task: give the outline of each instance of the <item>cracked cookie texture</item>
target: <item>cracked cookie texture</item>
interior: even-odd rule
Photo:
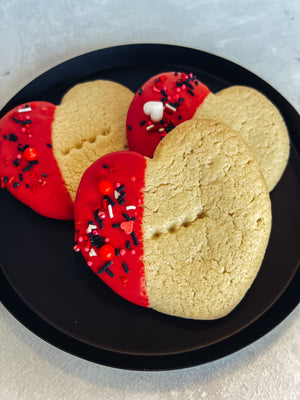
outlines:
[[[262,263],[269,238],[271,225],[271,206],[266,183],[255,158],[243,139],[230,128],[223,124],[207,120],[191,120],[176,127],[161,143],[157,148],[153,159],[147,159],[145,179],[143,230],[144,242],[145,283],[150,306],[157,311],[186,318],[201,319],[214,319],[223,317],[235,308],[244,296],[254,280]]]

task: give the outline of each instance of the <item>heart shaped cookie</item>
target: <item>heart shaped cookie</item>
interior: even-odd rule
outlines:
[[[128,107],[133,97],[132,91],[115,82],[98,80],[77,85],[67,92],[62,100],[61,105],[56,106],[48,102],[31,102],[16,107],[5,115],[0,121],[0,170],[1,188],[6,187],[14,196],[37,212],[47,217],[61,219],[73,219],[73,204],[78,184],[85,169],[101,156],[112,151],[122,150],[127,147],[125,124]]]
[[[165,138],[151,160],[135,152],[117,152],[104,156],[87,169],[81,180],[74,205],[76,238],[75,250],[81,252],[90,268],[114,291],[133,303],[175,316],[198,319],[215,319],[227,315],[242,299],[254,280],[262,262],[270,234],[271,210],[268,190],[255,158],[241,137],[226,125],[207,120],[190,121],[180,124]]]
[[[129,148],[149,157],[152,157],[156,147],[169,131],[184,121],[192,118],[203,119],[212,119],[227,124],[238,132],[248,144],[258,161],[270,192],[279,180],[286,166],[289,154],[289,138],[285,124],[277,108],[264,96],[254,89],[241,86],[234,86],[223,90],[216,94],[211,93],[208,88],[198,81],[193,74],[168,72],[151,77],[135,95],[128,111],[127,122],[127,136]],[[151,116],[144,111],[144,106],[153,100],[162,102],[164,106],[163,116],[160,121],[151,120]]]

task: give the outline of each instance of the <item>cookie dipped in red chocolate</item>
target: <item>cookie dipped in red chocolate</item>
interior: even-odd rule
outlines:
[[[56,106],[48,102],[39,101],[20,105],[8,112],[0,121],[0,173],[1,187],[6,188],[18,199],[41,215],[52,218],[68,220],[73,218],[73,203],[66,187],[52,149],[51,128]]]
[[[127,137],[129,149],[135,151],[152,158],[155,150],[160,141],[166,136],[168,132],[184,121],[192,119],[197,109],[211,91],[198,80],[193,73],[175,72],[165,72],[152,77],[139,89],[131,103],[127,116]]]
[[[86,170],[81,180],[77,193],[74,206],[75,238],[76,243],[74,250],[81,251],[88,265],[111,289],[124,298],[141,306],[148,307],[149,303],[145,287],[145,276],[143,260],[143,252],[142,229],[144,176],[146,165],[144,157],[137,153],[122,151],[105,155]]]

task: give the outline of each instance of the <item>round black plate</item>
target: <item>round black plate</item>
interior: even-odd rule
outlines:
[[[289,163],[281,180],[271,194],[273,217],[273,225],[269,244],[262,267],[253,285],[239,306],[227,317],[214,321],[191,321],[165,315],[130,304],[112,292],[87,268],[81,256],[73,252],[73,223],[50,220],[36,214],[18,201],[5,191],[0,192],[1,239],[0,244],[0,262],[4,279],[15,294],[39,319],[81,347],[96,349],[100,357],[95,359],[75,349],[73,353],[88,359],[109,365],[118,366],[118,361],[109,364],[103,354],[110,354],[115,359],[134,358],[141,361],[140,368],[144,368],[144,360],[153,360],[150,369],[161,369],[161,358],[174,359],[174,368],[189,365],[188,361],[180,363],[181,359],[192,353],[190,366],[201,362],[195,354],[205,351],[209,354],[213,346],[220,346],[260,317],[277,301],[293,278],[299,265],[300,251],[298,244],[300,235],[300,162],[297,152],[300,148],[299,115],[283,97],[264,81],[245,69],[224,59],[199,51],[181,47],[161,45],[132,45],[111,48],[89,53],[68,61],[50,70],[33,81],[17,94],[3,109],[0,116],[19,103],[45,99],[58,105],[62,96],[73,84],[94,79],[108,79],[117,81],[135,91],[151,76],[163,71],[174,70],[193,72],[214,92],[235,84],[250,85],[266,94],[280,110],[286,122],[293,143]],[[233,351],[230,347],[221,354],[226,355]],[[137,361],[133,368],[139,369]],[[216,359],[213,350],[211,359]],[[120,360],[120,367],[125,365]]]

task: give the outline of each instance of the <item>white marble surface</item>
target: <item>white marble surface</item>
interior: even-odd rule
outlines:
[[[115,45],[142,42],[162,43],[182,45],[207,51],[230,59],[251,70],[266,80],[284,95],[299,112],[300,108],[300,6],[298,0],[237,0],[233,1],[161,0],[88,0],[82,1],[0,0],[0,108],[28,82],[51,67],[74,56],[93,50]],[[260,340],[232,356],[201,366],[177,371],[161,372],[136,372],[113,369],[91,363],[67,354],[44,342],[25,328],[1,306],[0,313],[0,400],[121,399],[142,399],[147,400],[182,399],[186,400],[207,399],[211,400],[238,399],[268,400],[281,399],[295,400],[300,398],[300,345],[299,338],[300,316],[299,307],[280,325]]]

